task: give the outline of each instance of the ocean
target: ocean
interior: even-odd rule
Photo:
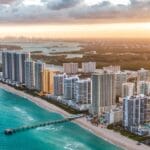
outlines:
[[[7,128],[14,128],[19,127],[25,125],[29,125],[45,121],[50,121],[64,118],[60,114],[48,111],[41,108],[28,100],[24,98],[10,93],[4,90],[0,89],[0,150],[121,150],[120,148],[98,137],[74,123],[70,122],[54,125],[47,126],[21,132],[19,132],[9,136],[4,134],[4,130]]]

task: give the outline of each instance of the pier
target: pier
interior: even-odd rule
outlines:
[[[65,118],[60,120],[50,121],[45,122],[41,123],[38,123],[34,125],[29,125],[16,128],[9,128],[4,130],[4,134],[9,135],[11,135],[17,132],[19,132],[27,130],[36,128],[40,127],[49,126],[47,125],[52,125],[53,123],[53,125],[62,123],[67,122],[80,118],[84,117],[84,115],[82,114],[78,115],[76,115]]]

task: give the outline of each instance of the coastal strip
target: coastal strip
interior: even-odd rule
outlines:
[[[126,137],[125,137],[118,133],[111,130],[109,130],[105,128],[97,127],[93,125],[84,118],[81,118],[74,121],[72,122],[76,123],[83,128],[86,129],[94,134],[99,137],[102,138],[111,143],[117,145],[122,148],[128,150],[149,150],[150,148],[150,147],[147,146],[143,144],[139,145],[137,145],[137,142]],[[1,88],[13,94],[15,94],[19,96],[23,97],[31,101],[40,107],[49,111],[58,113],[64,116],[64,117],[68,117],[70,115],[69,113],[54,105],[49,103],[46,101],[40,98],[32,96],[22,91],[17,90],[14,88],[2,83],[0,83],[0,88]]]

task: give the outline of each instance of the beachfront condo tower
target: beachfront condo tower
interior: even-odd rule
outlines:
[[[25,83],[25,60],[30,58],[30,53],[21,52],[7,51],[3,51],[2,54],[2,67],[3,77],[4,79],[8,79],[12,82],[21,83],[21,84]]]
[[[123,83],[122,86],[122,97],[131,96],[133,96],[135,92],[135,84],[131,82],[125,82],[127,83]]]
[[[146,70],[142,68],[141,69],[137,71],[137,81],[150,81],[150,70]]]
[[[69,100],[75,100],[75,82],[79,80],[79,77],[77,76],[70,76],[72,77],[68,77],[64,79],[64,99]]]
[[[147,96],[150,94],[150,82],[148,81],[139,81],[137,84],[137,94],[143,94]]]
[[[95,72],[96,68],[96,62],[83,62],[82,65],[82,72],[87,73],[91,73]]]
[[[25,86],[29,89],[34,89],[35,87],[35,62],[30,59],[27,59],[25,62]]]
[[[54,95],[57,96],[62,96],[64,93],[64,79],[68,76],[65,74],[57,74],[55,75],[54,76]]]
[[[54,94],[54,77],[56,73],[56,72],[49,69],[44,69],[42,73],[42,90],[43,94]]]
[[[150,121],[150,97],[149,97],[142,95],[136,95],[138,96],[133,96],[124,98],[123,103],[123,126],[128,129],[131,130],[133,126],[137,126],[142,125],[145,123]]]
[[[78,73],[78,63],[64,63],[63,65],[63,69],[64,73],[69,74],[74,74]]]
[[[46,64],[40,61],[36,61],[38,62],[35,62],[35,89],[38,91],[42,91],[42,82],[43,84],[42,76],[42,72],[45,70]]]
[[[79,80],[75,82],[75,99],[76,103],[81,104],[91,104],[91,79],[81,79],[83,80]]]
[[[92,76],[92,107],[91,112],[92,110],[92,114],[100,115],[101,113],[106,111],[110,111],[112,107],[116,104],[116,95],[115,74],[113,73],[108,73],[104,71],[105,72],[98,73],[94,73]]]
[[[120,71],[120,72],[115,73],[116,87],[116,95],[117,97],[121,97],[122,93],[122,84],[127,82],[127,73],[123,72]]]

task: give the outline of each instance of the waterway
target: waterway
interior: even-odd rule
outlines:
[[[44,121],[56,120],[63,118],[61,115],[53,112],[49,112],[39,107],[33,103],[22,97],[9,93],[4,90],[0,89],[0,150],[121,150],[118,147],[94,135],[88,131],[82,128],[76,124],[70,122],[61,124],[46,126],[48,127],[40,127],[32,130],[28,130],[14,134],[10,136],[4,135],[3,131],[7,128],[14,128],[19,127],[25,125],[29,125],[37,122],[38,123]]]

